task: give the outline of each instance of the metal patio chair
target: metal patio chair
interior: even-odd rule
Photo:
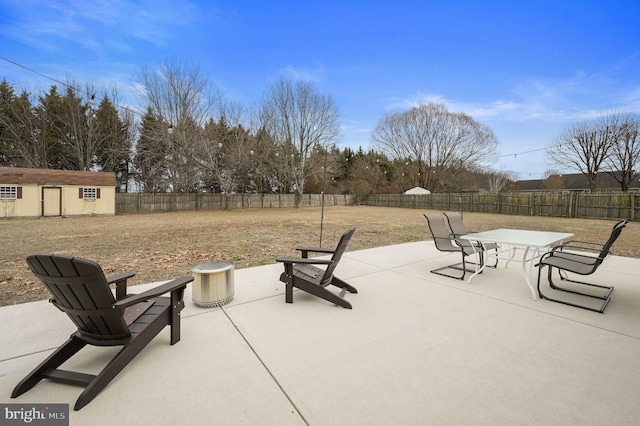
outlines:
[[[542,255],[538,264],[538,281],[537,285],[539,298],[597,312],[603,313],[611,298],[614,287],[590,283],[569,279],[567,274],[568,272],[580,275],[589,275],[594,273],[608,255],[612,246],[620,235],[623,229],[630,220],[625,218],[614,225],[609,238],[605,243],[590,242],[573,240],[562,244]],[[563,300],[551,297],[542,293],[541,286],[542,268],[548,266],[548,281],[551,289],[586,297],[602,301],[598,307],[594,307],[567,300]],[[580,290],[578,285],[571,288],[561,287],[552,280],[552,273],[554,268],[558,270],[558,275],[561,281],[587,286],[605,291],[601,295]]]
[[[468,240],[458,238],[468,234],[469,232],[464,224],[462,214],[459,212],[445,212],[443,213],[447,220],[452,236],[458,240],[461,245],[470,245],[474,244],[477,246],[482,246],[486,252],[493,250],[495,255],[495,263],[492,265],[485,265],[491,267],[496,268],[498,264],[498,260],[497,256],[499,247],[498,243],[486,243],[482,244]],[[482,258],[481,263],[485,262],[484,253],[481,253]]]
[[[484,249],[481,245],[467,244],[452,236],[446,225],[445,220],[443,215],[438,213],[427,213],[423,215],[427,220],[428,226],[432,234],[435,246],[439,251],[446,252],[456,252],[461,254],[461,262],[431,270],[430,272],[452,278],[463,280],[465,276],[466,272],[475,272],[475,269],[467,269],[467,263],[466,258],[473,255],[478,255],[478,263],[471,263],[478,267],[483,266],[483,253]],[[441,272],[446,269],[451,269],[458,270],[462,272],[460,276],[448,274]]]

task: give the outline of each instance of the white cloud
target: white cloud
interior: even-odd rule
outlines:
[[[298,80],[312,82],[319,82],[324,80],[326,76],[326,71],[321,64],[316,64],[315,68],[296,67],[292,65],[287,66],[281,70],[281,73],[290,76],[294,80]]]
[[[583,72],[577,72],[574,76],[557,80],[538,78],[530,78],[522,81],[507,94],[493,100],[476,102],[467,100],[451,99],[441,94],[418,92],[410,97],[391,99],[387,105],[387,110],[405,110],[426,103],[443,103],[450,111],[466,113],[480,121],[508,121],[519,122],[531,120],[542,120],[557,123],[597,117],[612,111],[640,112],[640,84],[631,90],[616,88],[617,82],[607,75],[603,74],[588,75]]]

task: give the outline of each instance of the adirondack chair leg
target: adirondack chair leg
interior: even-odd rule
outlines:
[[[358,292],[356,288],[345,282],[337,277],[334,276],[332,279],[331,284],[332,285],[336,286],[343,289],[343,292],[341,293],[341,297],[344,296],[344,292],[347,291],[351,293],[357,294]]]
[[[118,353],[103,369],[85,389],[81,394],[75,404],[74,410],[78,411],[93,400],[122,370],[130,363],[167,324],[167,322],[156,320],[150,324],[135,338],[131,344],[122,348]]]
[[[69,339],[39,365],[16,386],[11,394],[11,398],[15,398],[19,396],[32,388],[45,377],[46,373],[55,369],[61,365],[78,352],[87,344],[72,335]]]
[[[179,341],[181,337],[180,335],[181,325],[181,312],[185,305],[183,298],[184,288],[181,288],[171,292],[171,306],[170,310],[171,314],[170,328],[171,338],[170,342],[172,346]]]
[[[301,280],[298,280],[295,286],[304,291],[321,298],[325,300],[348,309],[352,309],[352,305],[347,301],[336,294],[328,290],[320,285]]]
[[[285,299],[286,303],[293,303],[293,285],[291,282],[287,282],[285,288]]]
[[[280,277],[280,281],[285,283],[285,299],[286,303],[293,303],[293,263],[287,261],[284,265],[285,270]]]

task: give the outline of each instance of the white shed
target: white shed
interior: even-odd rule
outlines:
[[[411,195],[420,195],[429,194],[432,192],[428,190],[418,186],[415,187],[410,189],[404,192],[404,194]]]

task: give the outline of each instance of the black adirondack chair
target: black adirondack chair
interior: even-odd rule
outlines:
[[[458,243],[464,246],[473,245],[483,247],[484,251],[487,251],[493,250],[495,255],[495,263],[492,265],[486,264],[491,267],[496,268],[498,264],[497,252],[500,246],[496,243],[486,243],[482,244],[468,240],[462,239],[460,237],[468,234],[468,230],[464,224],[463,218],[461,212],[445,212],[443,213],[447,220],[452,235]],[[479,255],[483,258],[481,262],[485,262],[484,256],[484,252]]]
[[[427,220],[428,226],[431,232],[437,250],[444,252],[456,252],[461,254],[461,262],[431,270],[432,273],[452,278],[463,280],[465,276],[466,272],[474,272],[474,270],[467,268],[467,264],[466,257],[474,255],[478,255],[479,263],[477,267],[482,266],[484,248],[480,245],[466,244],[451,235],[446,225],[445,220],[442,214],[432,213],[427,213],[423,215]],[[447,269],[460,270],[462,275],[452,275],[441,271]]]
[[[125,273],[106,278],[100,266],[95,262],[81,258],[51,254],[36,254],[28,257],[27,262],[31,270],[42,282],[51,294],[50,302],[68,316],[78,329],[71,337],[22,380],[14,389],[11,397],[15,398],[29,390],[43,379],[85,387],[75,404],[74,410],[79,410],[94,399],[111,380],[166,326],[170,326],[171,334],[170,341],[172,345],[180,341],[180,312],[184,306],[183,295],[187,284],[193,280],[190,275],[173,280],[137,295],[128,295],[126,286],[133,273]],[[123,347],[98,375],[57,369],[66,361],[87,345],[108,347],[119,346]],[[109,284],[116,284],[115,298]]]
[[[539,298],[597,312],[603,313],[611,298],[614,287],[590,283],[569,279],[566,273],[569,272],[580,275],[589,275],[595,272],[609,253],[612,246],[630,219],[625,219],[614,225],[610,237],[604,244],[600,243],[573,240],[562,244],[543,254],[538,265],[538,280],[537,285]],[[553,298],[542,293],[541,284],[542,268],[548,266],[548,279],[550,288],[556,290],[596,299],[603,300],[599,307],[594,307],[570,301]],[[562,281],[584,285],[604,290],[604,294],[597,294],[581,291],[576,288],[559,287],[552,279],[552,272],[555,267],[558,271],[558,275]]]
[[[277,258],[278,262],[284,262],[284,270],[279,279],[286,284],[286,303],[293,303],[293,291],[294,287],[345,308],[352,309],[352,305],[344,298],[345,292],[358,293],[355,288],[334,275],[335,270],[355,230],[355,226],[344,233],[335,249],[304,247],[295,248],[301,252],[301,258]],[[309,253],[319,253],[332,254],[331,259],[325,259],[309,258]],[[339,295],[326,289],[330,284],[342,289]],[[326,265],[325,270],[314,265]]]

